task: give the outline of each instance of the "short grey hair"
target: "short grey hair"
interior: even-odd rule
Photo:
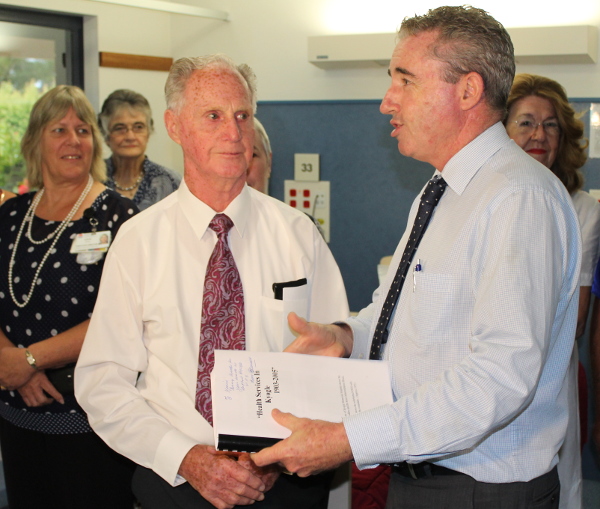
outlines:
[[[260,121],[254,116],[254,126],[255,132],[258,136],[257,137],[262,143],[266,153],[271,155],[272,151],[270,142],[269,137],[264,127]]]
[[[128,109],[141,112],[146,116],[148,132],[152,133],[154,129],[151,107],[147,99],[141,94],[128,89],[119,89],[114,91],[105,99],[98,117],[98,124],[103,135],[107,140],[109,135],[108,129],[110,121],[114,115],[124,109]]]
[[[181,111],[184,101],[184,93],[189,79],[195,71],[201,71],[207,69],[220,69],[228,71],[240,77],[240,81],[246,84],[248,88],[253,109],[256,113],[256,76],[250,67],[246,64],[237,65],[227,56],[223,54],[214,54],[210,55],[197,57],[187,57],[181,58],[174,62],[170,70],[165,86],[165,96],[167,108],[177,113]]]
[[[484,84],[484,96],[489,106],[504,116],[506,112],[506,105],[515,73],[514,49],[509,34],[503,26],[484,10],[468,6],[445,6],[430,10],[424,15],[404,19],[398,32],[399,39],[425,32],[437,32],[438,38],[430,49],[431,57],[448,64],[444,76],[445,82],[457,83],[460,77],[471,72],[476,72],[482,77]]]

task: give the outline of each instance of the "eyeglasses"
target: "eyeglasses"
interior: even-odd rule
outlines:
[[[125,124],[117,124],[112,127],[109,132],[111,135],[122,136],[126,135],[130,129],[134,134],[143,134],[147,133],[148,128],[147,128],[146,124],[139,122],[129,126]]]
[[[518,119],[511,122],[515,123],[520,134],[527,135],[532,135],[541,125],[545,133],[549,136],[557,136],[560,132],[560,127],[557,121],[551,120],[539,123],[534,122],[530,119]]]

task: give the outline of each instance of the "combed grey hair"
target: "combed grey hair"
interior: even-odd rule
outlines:
[[[109,125],[113,116],[124,109],[142,112],[146,117],[146,123],[148,128],[148,132],[152,133],[154,129],[151,107],[147,99],[141,94],[128,89],[118,89],[113,92],[105,99],[98,117],[98,124],[105,139],[107,139],[109,134]]]
[[[177,113],[181,112],[184,102],[184,95],[188,80],[195,71],[200,71],[208,69],[221,69],[229,71],[234,74],[239,76],[241,81],[247,85],[250,95],[253,111],[256,112],[256,76],[250,67],[246,64],[237,65],[227,56],[223,54],[215,54],[211,55],[196,57],[187,57],[181,58],[174,62],[170,70],[165,86],[165,95],[167,108]]]
[[[484,10],[468,6],[445,6],[430,10],[424,15],[404,19],[398,32],[398,39],[424,32],[438,32],[438,38],[430,49],[431,57],[448,64],[443,78],[449,83],[457,83],[461,76],[475,71],[482,77],[484,84],[484,96],[489,106],[504,116],[506,112],[506,105],[515,73],[514,49],[509,34],[503,26]]]

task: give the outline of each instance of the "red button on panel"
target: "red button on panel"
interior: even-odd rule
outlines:
[[[306,197],[310,197],[310,191],[309,189],[305,189],[303,192],[303,196]]]
[[[290,206],[295,208],[296,206],[297,208],[297,204],[296,200],[291,200],[290,202]]]
[[[290,192],[290,196],[295,197],[297,193],[296,189],[291,189]]]
[[[306,208],[310,208],[310,202],[309,200],[305,200],[303,203],[303,207]]]

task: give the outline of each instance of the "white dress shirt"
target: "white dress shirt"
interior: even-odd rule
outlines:
[[[141,465],[151,469],[174,486],[184,481],[176,474],[184,457],[195,444],[214,444],[213,427],[195,410],[195,398],[204,279],[207,264],[218,237],[208,226],[216,212],[192,195],[184,181],[178,190],[123,225],[108,254],[96,305],[76,369],[76,397],[89,416],[90,425],[111,447]],[[283,329],[287,324],[283,301],[274,299],[272,284],[307,278],[306,292],[287,305],[311,321],[329,322],[348,317],[348,304],[341,275],[330,251],[310,219],[305,214],[246,186],[224,212],[232,219],[234,226],[229,233],[229,243],[242,280],[245,306],[246,349],[257,351],[282,351]]]
[[[355,460],[360,469],[380,463],[435,461],[444,466],[466,473],[479,481],[497,483],[529,480],[549,471],[556,464],[558,450],[564,438],[567,421],[566,391],[562,389],[572,349],[577,313],[581,244],[577,219],[570,197],[561,182],[547,169],[528,155],[509,139],[501,122],[492,126],[454,156],[441,172],[448,185],[414,258],[390,325],[390,335],[382,358],[390,360],[395,403],[344,419]],[[419,201],[417,197],[410,212],[407,229],[398,246],[385,281],[374,295],[374,302],[349,322],[354,332],[353,357],[367,358],[373,331],[411,229]],[[418,260],[423,270],[413,271]]]

